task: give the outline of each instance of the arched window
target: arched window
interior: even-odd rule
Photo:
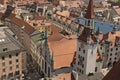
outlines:
[[[90,20],[88,20],[88,26],[90,26]]]

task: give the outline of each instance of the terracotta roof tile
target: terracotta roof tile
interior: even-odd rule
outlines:
[[[12,14],[7,18],[11,20],[11,22],[12,22],[20,27],[26,26],[25,27],[24,31],[29,35],[35,31],[35,29],[27,23],[24,21],[15,17],[14,14]],[[2,14],[4,13],[0,13],[0,16],[4,15]]]
[[[59,5],[59,1],[55,0],[51,3],[53,3],[53,5],[58,6]]]
[[[39,17],[39,13],[34,13],[34,20],[43,20],[44,18],[40,16]]]
[[[12,22],[19,26],[20,27],[21,27],[25,26],[24,31],[29,35],[35,31],[35,29],[27,23],[26,22],[15,17],[11,19],[11,23]]]
[[[112,46],[114,47],[115,46],[116,38],[119,37],[120,37],[120,31],[116,31],[115,33],[111,32],[108,32],[105,36],[104,34],[104,39],[103,40],[107,39],[108,40],[112,42],[113,43]]]
[[[62,11],[57,11],[56,14],[66,17],[69,17],[70,16],[70,12],[68,11],[64,11],[60,12]]]
[[[52,35],[50,35],[48,40],[49,42],[54,41],[58,41],[64,38],[63,37],[59,32],[61,31],[61,29],[55,26],[53,26],[51,27],[52,33]]]
[[[57,69],[63,67],[70,67],[72,62],[73,62],[73,58],[75,53],[77,44],[75,43],[77,43],[77,39],[70,40],[64,39],[63,40],[51,42],[49,44],[50,48],[54,53],[54,69]],[[66,59],[67,57],[67,61]]]

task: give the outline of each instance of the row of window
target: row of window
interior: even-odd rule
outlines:
[[[8,74],[8,78],[10,78],[14,76],[13,74],[17,75],[16,76],[21,74],[19,73],[21,72],[17,71],[14,73],[10,73]],[[7,79],[7,75],[3,75],[2,78],[2,80],[5,79]]]
[[[2,60],[5,60],[5,58],[6,57],[2,56]],[[9,55],[9,58],[12,58],[12,55]],[[20,54],[16,53],[16,57]]]
[[[13,70],[13,67],[11,66],[10,65],[9,70]],[[3,67],[2,72],[6,72],[6,69],[4,68]],[[19,68],[19,65],[16,65],[16,68]]]
[[[116,51],[115,55],[119,54],[117,53]],[[112,56],[112,53],[110,53],[110,56]],[[107,55],[108,57],[108,54]]]
[[[81,48],[79,46],[79,51],[81,51]],[[83,53],[85,53],[85,50],[83,50]]]
[[[110,51],[113,51],[113,48],[111,48]],[[116,48],[116,51],[118,51],[118,48]],[[99,48],[102,50],[102,47]],[[109,52],[109,49],[106,51]]]
[[[2,66],[5,66],[5,62],[2,62]],[[16,59],[16,63],[20,62],[18,61],[20,60]],[[9,64],[12,64],[12,61],[9,61]]]
[[[116,60],[118,58],[115,57],[114,59]],[[109,58],[109,61],[111,61],[111,58]]]

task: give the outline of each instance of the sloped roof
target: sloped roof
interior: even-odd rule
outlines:
[[[103,79],[104,80],[120,80],[120,60],[119,60],[108,73]]]
[[[22,20],[15,17],[9,20],[12,20],[10,21],[22,28],[24,25],[24,29],[23,30],[29,35],[35,31],[35,29],[26,22]]]
[[[10,19],[11,22],[17,25],[22,28],[24,26],[25,26],[24,29],[25,32],[29,35],[35,31],[35,29],[26,22],[20,19],[16,18],[14,14],[12,14],[7,18]],[[0,13],[0,19],[1,17],[3,14],[4,13]]]
[[[51,42],[49,44],[51,51],[52,52],[54,53],[54,69],[57,69],[63,67],[70,67],[73,60],[74,55],[76,50],[77,50],[77,39],[67,40],[68,39],[63,39],[63,40]]]
[[[34,12],[34,20],[43,20],[44,18],[43,17],[39,15],[40,14],[36,12],[35,14]]]
[[[112,45],[114,48],[117,37],[120,37],[120,31],[116,31],[115,33],[109,32],[105,35],[104,34],[104,39],[103,40],[105,40],[105,39],[108,40],[113,43]]]
[[[54,41],[58,41],[62,39],[64,37],[59,33],[61,30],[61,29],[55,26],[53,26],[51,27],[52,33],[53,34],[49,36],[48,40],[49,42]]]
[[[89,19],[93,19],[94,17],[94,11],[93,0],[90,0],[88,5],[87,10],[85,17],[85,18]]]

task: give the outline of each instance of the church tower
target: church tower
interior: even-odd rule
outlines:
[[[85,17],[85,27],[92,29],[94,29],[94,11],[93,0],[90,0],[88,5]]]
[[[94,31],[94,11],[93,0],[90,0],[88,5],[87,10],[85,17],[85,26],[83,27],[84,29],[83,28],[82,32],[80,36],[78,36],[77,47],[76,62],[76,67],[78,68],[76,68],[78,72],[79,75],[84,75],[82,74],[87,75],[89,75],[94,73],[97,72],[96,62],[97,54],[97,50],[98,40],[97,36]]]

